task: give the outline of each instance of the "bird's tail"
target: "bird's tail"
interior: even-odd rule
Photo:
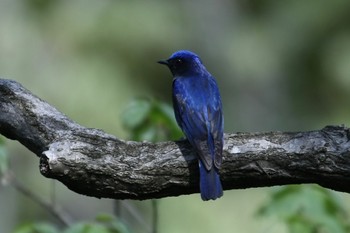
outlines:
[[[217,169],[213,166],[211,170],[207,171],[205,167],[201,161],[199,161],[200,173],[200,188],[201,196],[202,200],[206,201],[209,200],[214,200],[221,197],[223,193],[222,187],[219,175]]]

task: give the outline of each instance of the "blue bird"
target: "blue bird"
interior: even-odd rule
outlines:
[[[172,93],[173,104],[176,120],[188,140],[195,150],[199,158],[200,182],[200,190],[202,200],[215,200],[223,195],[222,185],[219,176],[219,171],[222,162],[223,140],[223,119],[221,98],[217,84],[214,77],[207,71],[201,60],[195,53],[185,50],[181,50],[172,54],[169,59],[159,61],[158,63],[166,65],[170,70],[173,76]]]

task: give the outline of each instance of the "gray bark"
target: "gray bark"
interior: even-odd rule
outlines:
[[[15,81],[0,79],[0,133],[10,139],[17,140],[38,156],[40,165],[40,172],[46,177],[58,180],[77,193],[100,198],[127,199],[147,199],[195,193],[199,191],[198,183],[198,169],[197,160],[194,152],[187,141],[172,141],[156,143],[127,141],[120,140],[114,136],[97,129],[86,128],[73,121],[44,101],[38,98]],[[324,187],[350,193],[350,130],[343,126],[328,126],[320,130],[305,132],[226,133],[222,168],[220,172],[224,190],[289,184],[316,183]]]

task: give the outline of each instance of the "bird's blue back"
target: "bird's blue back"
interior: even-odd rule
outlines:
[[[197,55],[189,51],[177,51],[166,61],[159,62],[165,64],[169,67],[174,77],[173,82],[173,106],[177,122],[191,144],[195,149],[199,157],[201,195],[203,200],[214,200],[223,194],[218,172],[222,161],[223,135],[223,122],[222,105],[219,90],[216,82],[214,78],[206,69]]]
[[[176,119],[179,125],[190,142],[195,147],[205,166],[208,170],[211,169],[214,163],[216,168],[220,168],[222,155],[223,135],[223,127],[222,106],[219,91],[214,78],[208,73],[206,75],[196,76],[195,75],[184,78],[178,77],[173,80],[173,103]]]

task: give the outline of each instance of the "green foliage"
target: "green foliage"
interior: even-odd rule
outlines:
[[[129,137],[133,140],[139,141],[143,140],[150,141],[175,140],[180,138],[182,134],[179,128],[176,123],[172,108],[168,105],[154,100],[140,99],[132,100],[125,110],[122,116],[122,122],[124,126],[128,131],[130,136]]]
[[[114,216],[113,215],[105,214],[101,214],[96,217],[96,221],[101,224],[103,224],[108,227],[110,233],[130,233],[129,228],[128,230],[127,226]]]
[[[18,228],[18,229],[13,232],[16,233],[57,233],[59,232],[57,228],[56,228],[52,225],[48,223],[26,223]]]
[[[257,212],[261,216],[276,216],[282,220],[287,226],[290,233],[345,233],[350,231],[350,225],[346,220],[347,214],[335,193],[331,191],[315,185],[291,185],[276,189],[272,194],[270,200]]]
[[[96,217],[95,221],[91,222],[83,222],[77,223],[73,225],[62,231],[57,229],[55,226],[49,223],[28,223],[21,226],[16,230],[15,229],[14,233],[60,233],[58,232],[67,233],[97,233],[95,232],[102,233],[128,233],[130,232],[125,225],[120,222],[119,220],[112,216],[103,214]]]

